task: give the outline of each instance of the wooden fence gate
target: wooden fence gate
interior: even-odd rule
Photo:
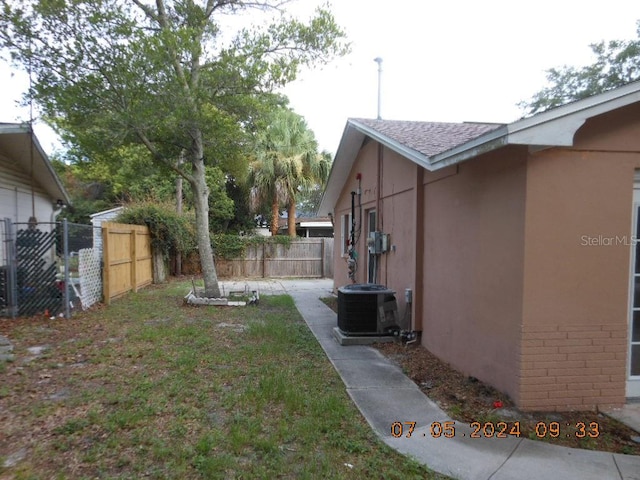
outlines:
[[[103,272],[103,290],[104,302],[108,305],[111,300],[124,294],[131,290],[135,291],[152,283],[153,277],[152,256],[150,234],[148,227],[137,225],[120,224],[106,221],[102,224]]]

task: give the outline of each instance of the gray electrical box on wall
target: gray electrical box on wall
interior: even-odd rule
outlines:
[[[389,235],[381,232],[375,231],[377,232],[370,232],[367,240],[368,250],[369,254],[379,254],[386,253],[389,248]]]
[[[380,232],[370,232],[367,240],[368,248],[368,252],[371,254],[382,254],[382,240]]]

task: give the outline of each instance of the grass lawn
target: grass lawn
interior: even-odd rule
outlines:
[[[15,346],[16,361],[0,366],[0,479],[101,478],[252,479],[387,478],[443,478],[389,448],[378,439],[350,400],[343,384],[288,296],[262,297],[259,306],[242,308],[188,307],[181,303],[191,284],[176,282],[131,294],[107,307],[75,315],[71,320],[37,318],[10,320],[0,319],[0,333],[8,337]],[[44,345],[42,353],[27,348]]]

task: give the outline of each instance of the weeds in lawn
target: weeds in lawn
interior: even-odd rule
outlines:
[[[227,308],[183,306],[181,300],[189,284],[173,283],[129,295],[109,307],[55,322],[35,318],[4,325],[0,332],[12,338],[18,353],[33,345],[49,343],[46,362],[39,358],[25,365],[18,356],[2,375],[0,398],[4,435],[0,440],[0,457],[6,458],[20,448],[27,448],[28,456],[15,466],[0,471],[18,479],[35,478],[288,478],[441,478],[382,444],[350,401],[337,374],[297,312],[290,296],[262,297],[258,307]],[[50,400],[52,392],[69,392],[58,401]]]

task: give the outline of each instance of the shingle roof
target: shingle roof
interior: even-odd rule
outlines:
[[[387,120],[381,120],[354,118],[354,120],[405,146],[413,149],[428,157],[439,154],[503,126],[502,124],[490,123],[455,123]]]
[[[484,154],[512,145],[540,148],[573,146],[576,133],[588,119],[640,102],[640,80],[624,86],[504,125],[488,123],[444,123],[359,119],[349,119],[345,127],[318,212],[323,215],[332,212],[364,142],[370,139],[381,144],[430,172],[477,158]]]

